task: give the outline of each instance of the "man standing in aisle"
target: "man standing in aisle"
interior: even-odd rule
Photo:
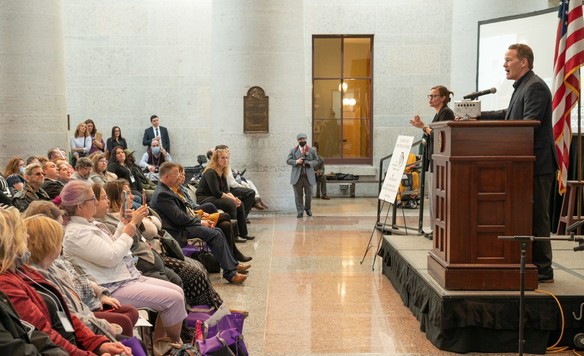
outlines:
[[[292,166],[291,177],[291,183],[294,189],[295,202],[297,211],[297,218],[302,218],[305,211],[308,216],[312,216],[311,208],[312,186],[316,184],[316,180],[314,168],[317,164],[317,152],[306,144],[307,134],[301,133],[297,135],[298,145],[291,149],[287,159],[287,164]]]
[[[157,139],[161,144],[162,147],[169,153],[171,152],[170,145],[170,140],[167,129],[164,127],[160,126],[159,119],[157,115],[152,115],[150,119],[152,126],[144,130],[143,143],[147,150],[149,148],[153,139]]]
[[[506,110],[482,112],[480,119],[485,120],[538,120],[541,124],[534,130],[534,154],[536,159],[534,165],[532,235],[538,237],[549,237],[551,230],[549,212],[549,202],[551,191],[558,166],[552,127],[552,98],[550,90],[543,80],[533,72],[534,55],[532,49],[524,44],[512,44],[505,53],[504,67],[507,79],[516,81],[513,85],[515,89],[510,100],[509,106]],[[540,283],[553,283],[552,254],[551,241],[533,241],[532,246],[533,263],[538,267],[538,279]]]

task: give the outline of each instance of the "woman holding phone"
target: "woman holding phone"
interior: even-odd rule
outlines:
[[[94,220],[97,210],[109,207],[109,201],[104,191],[100,190],[99,201],[90,184],[76,180],[68,183],[60,193],[61,201],[60,207],[64,212],[65,236],[63,242],[63,257],[84,271],[92,279],[110,291],[111,295],[123,304],[131,304],[138,308],[146,307],[158,311],[158,318],[156,323],[154,340],[166,336],[174,342],[182,344],[180,337],[182,322],[186,317],[183,289],[169,282],[144,276],[136,268],[130,253],[130,249],[134,241],[132,236],[136,233],[136,227],[148,213],[148,209],[145,205],[134,211],[126,210],[127,218],[121,219],[121,223],[113,235],[104,225]]]
[[[133,254],[140,259],[135,265],[144,273],[155,278],[164,278],[164,269],[169,270],[180,277],[178,282],[174,280],[170,281],[183,287],[187,304],[191,306],[206,305],[217,308],[222,304],[222,299],[213,287],[204,266],[198,261],[188,258],[183,261],[159,254],[158,242],[159,229],[161,222],[157,215],[149,208],[149,215],[143,219],[136,232],[132,249]],[[109,200],[109,209],[103,218],[97,217],[102,215],[100,210],[96,217],[111,229],[115,229],[120,219],[119,213],[125,201],[132,201],[132,193],[126,181],[122,180],[108,182],[103,186]],[[148,274],[145,270],[149,271],[153,274]],[[162,264],[160,267],[159,259]]]

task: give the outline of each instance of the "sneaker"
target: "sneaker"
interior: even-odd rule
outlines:
[[[325,194],[325,195],[322,196],[322,199],[325,200],[330,200],[330,197],[329,196]]]

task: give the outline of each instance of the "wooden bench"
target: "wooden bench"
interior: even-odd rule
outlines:
[[[327,184],[345,184],[349,185],[350,191],[350,197],[353,198],[355,197],[355,188],[356,184],[361,183],[380,183],[376,176],[360,176],[359,179],[345,180],[327,179]],[[320,197],[321,194],[320,189],[320,184],[317,183],[316,197]]]

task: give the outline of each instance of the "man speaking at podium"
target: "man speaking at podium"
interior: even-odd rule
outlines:
[[[506,52],[503,66],[508,80],[514,80],[514,91],[510,100],[509,107],[505,110],[481,112],[481,120],[538,120],[541,124],[534,130],[534,152],[536,159],[534,165],[533,198],[533,211],[532,234],[537,237],[550,237],[549,199],[556,172],[558,166],[552,128],[552,96],[548,87],[542,79],[533,72],[534,55],[532,49],[524,44],[512,44]],[[533,241],[532,246],[532,255],[533,263],[538,267],[538,279],[540,283],[553,283],[552,254],[551,241]]]

